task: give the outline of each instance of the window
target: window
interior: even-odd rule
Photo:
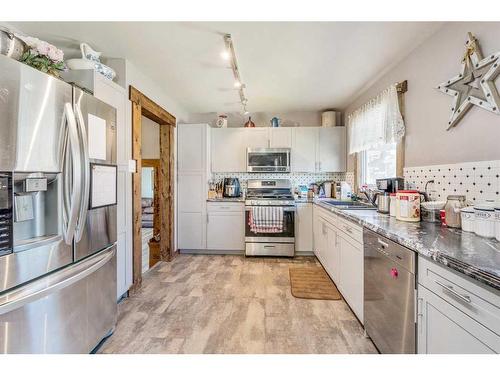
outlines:
[[[364,151],[358,152],[359,180],[359,186],[363,185],[374,186],[376,182],[376,179],[383,178],[396,177],[397,142],[393,142],[386,144],[377,146],[377,147]]]

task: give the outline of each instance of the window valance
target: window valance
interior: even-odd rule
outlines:
[[[395,83],[365,104],[348,115],[349,154],[367,150],[381,145],[396,142],[404,136],[405,132],[405,126],[400,111],[399,107],[397,86]]]

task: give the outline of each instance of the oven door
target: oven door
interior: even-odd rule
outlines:
[[[290,149],[284,148],[274,148],[276,149],[269,148],[257,149],[247,148],[247,172],[279,172],[286,173],[290,172]]]
[[[284,207],[283,218],[283,231],[279,233],[257,233],[253,232],[250,228],[250,220],[251,206],[246,206],[245,215],[245,242],[258,242],[262,243],[266,242],[287,243],[294,243],[295,230],[294,226],[295,214],[295,207],[291,206],[289,207]]]

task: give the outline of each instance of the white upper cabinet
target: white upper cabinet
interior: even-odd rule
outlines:
[[[243,145],[245,156],[246,161],[246,148],[265,148],[269,147],[269,128],[244,128],[239,130],[243,131],[244,141]],[[246,171],[246,164],[245,169]]]
[[[317,153],[318,153],[317,162],[318,172],[342,172],[346,171],[346,127],[340,127],[319,128],[319,133]]]
[[[292,148],[292,128],[288,128],[284,127],[285,128],[270,128],[269,147],[274,148]]]
[[[211,168],[212,172],[242,172],[246,171],[246,146],[244,129],[240,128],[215,128],[211,130]]]
[[[205,124],[178,124],[178,170],[181,172],[201,172],[206,171],[207,165],[207,158],[206,154],[207,144],[207,136],[208,126]]]
[[[291,148],[291,164],[293,172],[342,172],[346,170],[346,142],[345,127],[322,128],[318,127],[299,127],[295,128],[219,128],[211,129],[211,172],[246,172],[246,156],[247,148]],[[197,156],[188,154],[184,157],[195,157]]]
[[[301,128],[292,128],[292,149],[291,156],[292,172],[317,172],[316,152],[318,133],[318,128],[312,127],[305,127]]]

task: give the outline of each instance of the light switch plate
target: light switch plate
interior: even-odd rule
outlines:
[[[136,173],[137,169],[137,165],[136,160],[129,160],[128,165],[128,171],[131,173]]]

